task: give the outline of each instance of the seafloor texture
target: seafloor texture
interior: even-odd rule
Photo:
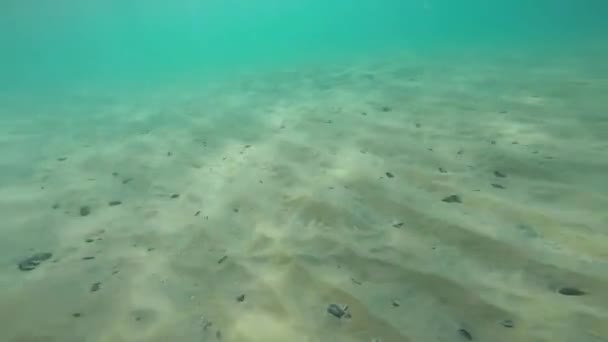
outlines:
[[[608,340],[608,98],[608,78],[586,60],[564,57],[545,59],[509,55],[491,59],[398,57],[394,59],[248,75],[208,87],[165,87],[140,93],[79,91],[57,103],[5,101],[1,131],[0,244],[0,340],[19,342],[133,341],[137,342],[244,341],[506,341],[596,342]]]

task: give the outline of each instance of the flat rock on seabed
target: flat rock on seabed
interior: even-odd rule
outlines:
[[[35,269],[42,262],[51,258],[52,257],[52,253],[46,252],[42,253],[38,253],[31,256],[23,260],[18,263],[18,268],[22,271],[30,271]]]
[[[349,312],[347,312],[348,308],[348,306],[344,306],[342,307],[336,304],[330,304],[327,309],[327,312],[334,316],[338,318],[342,318],[342,317],[346,318],[350,318],[351,316]]]

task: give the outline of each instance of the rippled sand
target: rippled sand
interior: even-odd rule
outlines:
[[[564,57],[542,62],[532,57],[506,56],[501,59],[428,59],[405,56],[394,59],[245,76],[212,87],[159,89],[157,93],[103,95],[81,91],[62,106],[42,106],[28,113],[37,116],[10,120],[2,127],[2,167],[0,247],[0,341],[338,341],[608,341],[608,181],[607,77],[583,60]],[[51,252],[54,256],[29,271],[19,271],[17,263],[39,252]],[[351,318],[335,318],[326,311],[329,304],[347,305]],[[580,289],[580,297],[560,294],[562,288]],[[455,194],[460,201],[442,201]],[[4,106],[4,116],[14,109]]]

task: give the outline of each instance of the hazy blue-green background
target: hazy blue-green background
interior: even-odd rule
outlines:
[[[4,89],[11,88],[71,84],[76,82],[133,81],[180,74],[217,75],[227,71],[293,63],[299,61],[320,61],[337,57],[378,54],[396,50],[427,51],[474,48],[503,48],[513,46],[543,49],[543,45],[568,49],[580,43],[601,44],[602,39],[607,40],[608,2],[600,0],[268,0],[39,0],[5,0],[0,3],[0,63],[1,85]]]

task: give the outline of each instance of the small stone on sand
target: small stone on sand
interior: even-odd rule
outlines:
[[[462,203],[460,196],[456,195],[451,195],[442,199],[443,202],[450,203]]]

